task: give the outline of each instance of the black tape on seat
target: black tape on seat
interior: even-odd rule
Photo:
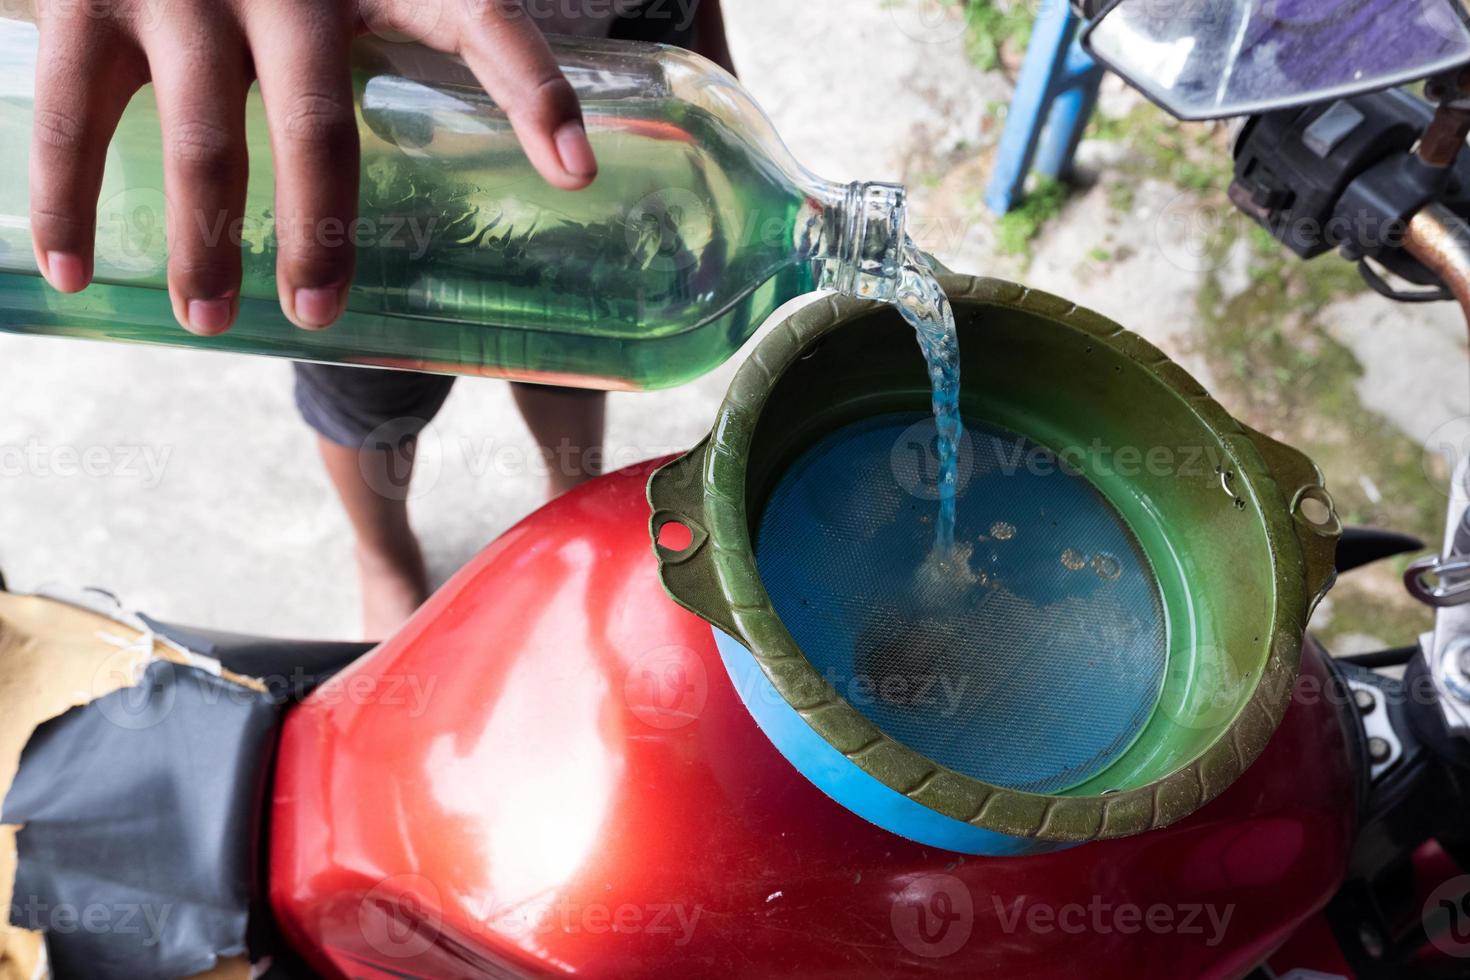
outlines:
[[[271,698],[196,668],[159,660],[149,665],[141,682],[71,710],[39,726],[27,744],[0,816],[0,823],[23,825],[17,836],[18,868],[10,916],[11,925],[44,932],[54,979],[145,980],[184,977],[212,968],[218,958],[245,954],[261,803],[280,710]]]

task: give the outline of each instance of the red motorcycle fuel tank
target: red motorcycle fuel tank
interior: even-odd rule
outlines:
[[[290,944],[329,977],[817,977],[1178,978],[1242,976],[1330,898],[1343,872],[1355,825],[1355,779],[1323,655],[1308,643],[1292,704],[1262,756],[1223,794],[1180,823],[1150,833],[1024,857],[970,857],[917,844],[878,828],[826,797],[772,746],[752,719],[725,671],[709,625],[666,597],[649,542],[645,488],[653,464],[610,474],[548,505],[505,534],[440,590],[399,635],[321,688],[288,717],[282,736],[270,824],[270,897]]]

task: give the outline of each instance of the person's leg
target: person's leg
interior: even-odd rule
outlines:
[[[360,585],[364,637],[375,641],[391,635],[429,596],[428,575],[422,552],[409,520],[406,494],[384,494],[382,487],[400,485],[406,490],[412,470],[415,440],[407,436],[400,444],[385,448],[356,448],[339,445],[318,435],[318,447],[327,472],[353,528]]]
[[[511,387],[519,410],[548,462],[548,495],[554,497],[600,474],[602,470],[602,446],[605,424],[606,392],[516,383]]]
[[[319,451],[354,532],[363,614],[364,637],[375,640],[390,636],[429,595],[428,577],[423,556],[409,519],[408,502],[418,434],[436,414],[449,394],[453,378],[329,365],[296,364],[296,402],[303,417],[318,434]]]

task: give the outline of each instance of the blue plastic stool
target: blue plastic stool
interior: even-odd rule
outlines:
[[[1023,196],[1026,179],[1032,170],[1059,179],[1070,174],[1075,152],[1095,106],[1104,69],[1083,50],[1078,39],[1083,21],[1065,0],[1042,0],[996,155],[994,168],[985,198],[987,206],[999,215],[1009,212]]]

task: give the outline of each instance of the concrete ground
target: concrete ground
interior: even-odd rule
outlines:
[[[31,589],[49,582],[101,585],[154,615],[221,628],[313,637],[356,636],[357,602],[348,531],[291,401],[289,365],[269,359],[0,335],[0,564],[14,589]],[[1258,288],[1259,272],[1244,242],[1213,251],[1205,201],[1223,202],[1223,189],[1184,191],[1166,175],[1126,174],[1124,144],[1116,137],[1085,143],[1082,158],[1091,180],[1036,234],[1028,256],[999,256],[995,222],[978,204],[1011,82],[1005,70],[981,71],[969,56],[957,8],[931,0],[742,0],[727,5],[735,58],[747,83],[802,161],[828,178],[905,181],[914,188],[916,238],[957,270],[1021,278],[1106,313],[1147,336],[1212,385],[1230,364],[1204,341],[1200,295],[1207,285],[1227,300]],[[412,509],[438,581],[540,502],[534,449],[502,383],[464,381],[425,440]],[[1353,292],[1303,316],[1321,320],[1362,369],[1351,383],[1364,410],[1397,434],[1421,444],[1445,423],[1468,413],[1464,327],[1449,307],[1400,307]],[[668,393],[612,395],[608,458],[619,463],[682,450],[707,431],[734,363],[695,384]],[[1110,82],[1103,115],[1123,119],[1137,108],[1131,94]],[[1328,477],[1353,483],[1363,475],[1350,469]]]

